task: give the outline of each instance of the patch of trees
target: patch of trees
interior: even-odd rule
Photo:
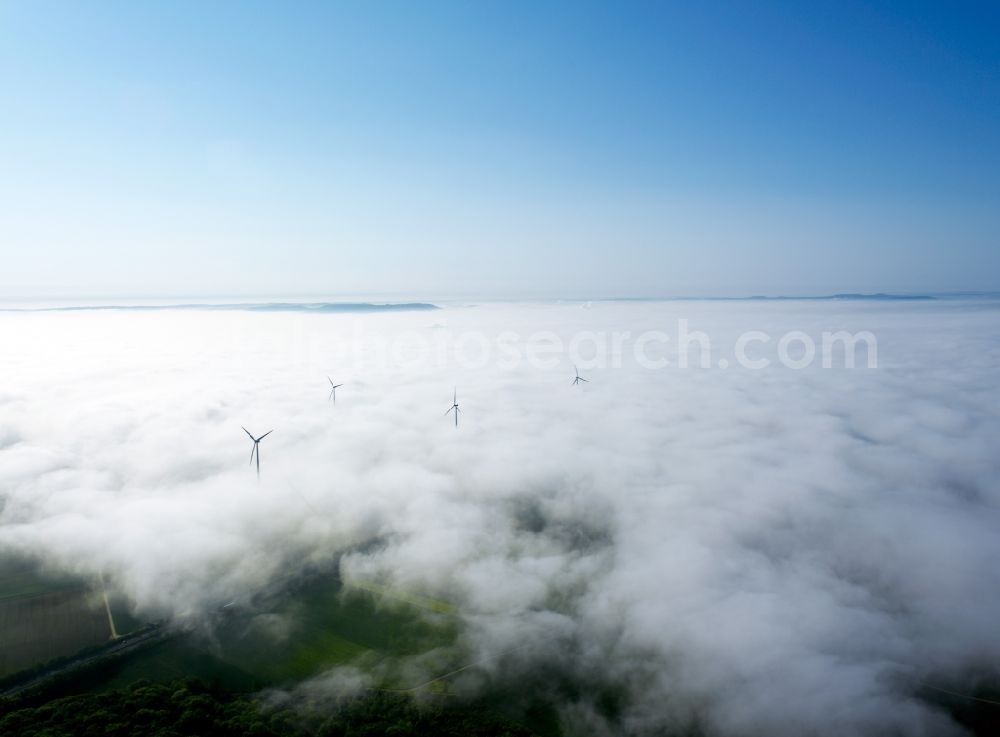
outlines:
[[[430,735],[437,737],[531,737],[531,732],[492,713],[474,708],[446,708],[417,704],[405,695],[374,692],[347,704],[333,715],[303,715],[289,709],[266,709],[251,695],[229,693],[194,681],[187,680],[168,683],[137,682],[124,689],[65,697],[39,705],[29,705],[16,699],[0,701],[0,735],[17,735],[21,737],[190,737],[200,735],[222,737],[412,737]]]

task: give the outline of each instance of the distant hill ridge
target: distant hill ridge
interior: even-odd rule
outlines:
[[[876,293],[838,293],[830,295],[810,295],[798,296],[780,295],[774,296],[762,295],[740,296],[694,296],[682,297],[678,296],[648,297],[621,297],[596,300],[606,302],[646,302],[669,301],[838,301],[914,301],[933,300],[937,298],[930,295],[919,295]],[[964,296],[991,296],[977,294],[963,295]],[[578,301],[588,301],[583,298]]]
[[[930,300],[935,298],[929,295],[901,295],[882,293],[874,293],[870,294],[858,293],[839,293],[831,295],[797,297],[791,296],[777,296],[773,297],[761,296],[753,296],[748,299],[761,300],[878,300],[891,301]]]
[[[181,310],[233,311],[338,313],[347,312],[375,312],[440,309],[437,305],[426,303],[352,303],[326,302],[303,303],[285,302],[264,302],[262,303],[243,303],[221,304],[204,303],[149,305],[87,305],[27,308],[0,308],[0,311],[21,311],[40,312],[63,311],[106,311],[111,310],[134,311]]]

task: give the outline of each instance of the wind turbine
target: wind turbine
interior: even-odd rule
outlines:
[[[260,474],[259,451],[259,442],[265,437],[273,432],[272,430],[257,438],[254,438],[252,434],[247,431],[246,428],[241,426],[253,442],[254,444],[250,458],[250,463],[253,464],[255,454],[256,455],[257,465],[257,474],[259,479]]]
[[[446,411],[445,416],[454,411],[455,425],[457,428],[458,424],[459,406],[457,402],[457,388],[456,386],[453,398],[453,406]]]
[[[332,400],[336,405],[336,388],[340,387],[344,385],[343,383],[339,384],[334,384],[331,378],[328,375],[328,380],[331,386],[331,391],[327,401]]]
[[[574,364],[575,377],[571,385],[578,385],[580,382],[589,383],[589,380],[583,378],[579,374],[577,367]]]

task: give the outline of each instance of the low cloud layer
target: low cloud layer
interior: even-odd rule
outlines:
[[[519,682],[559,700],[565,725],[587,734],[660,734],[666,727],[695,728],[709,735],[961,734],[947,715],[918,697],[928,683],[966,690],[1000,674],[1000,534],[1000,398],[1000,310],[994,302],[896,303],[666,303],[452,307],[435,313],[328,315],[221,312],[0,313],[0,549],[41,556],[55,567],[108,576],[146,616],[186,616],[249,594],[278,578],[376,537],[383,545],[343,557],[342,571],[457,603],[466,624],[462,641],[484,665],[456,678],[459,689]],[[782,332],[871,331],[878,339],[879,369],[717,368],[643,368],[627,354],[619,366],[586,354],[593,341],[576,341],[580,356],[555,356],[550,368],[424,350],[444,338],[554,333],[568,346],[582,332],[673,331],[680,318],[708,335],[721,356],[745,330]],[[249,465],[250,443],[239,426],[263,434],[260,483]],[[608,690],[617,693],[622,711],[611,721],[595,704]],[[456,385],[462,413],[458,430],[444,414]],[[553,683],[568,673],[583,687],[569,699]],[[327,400],[327,375],[344,384],[335,406]],[[591,383],[571,387],[575,362]],[[663,356],[676,358],[677,344],[666,341]]]

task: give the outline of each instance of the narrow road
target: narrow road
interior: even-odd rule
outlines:
[[[45,671],[33,677],[29,680],[0,692],[0,698],[9,698],[36,687],[60,676],[83,670],[105,659],[123,654],[177,635],[177,631],[165,629],[162,625],[156,624],[138,634],[121,636],[113,640],[100,650]]]

